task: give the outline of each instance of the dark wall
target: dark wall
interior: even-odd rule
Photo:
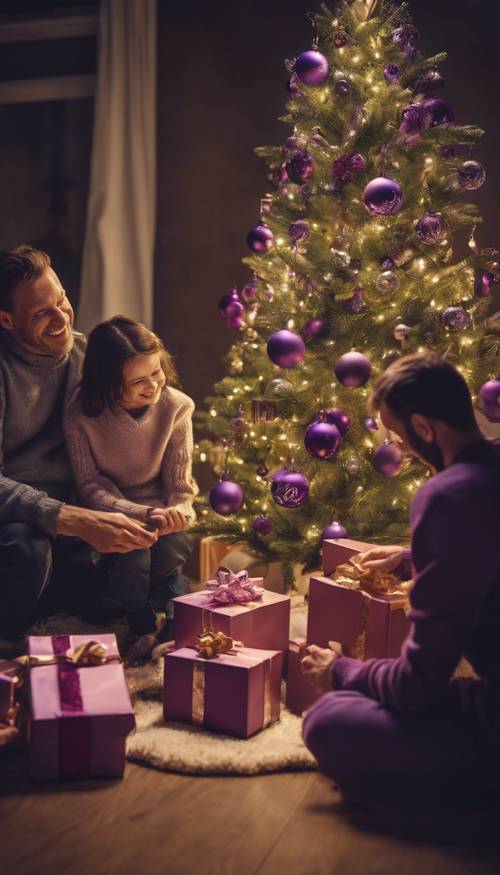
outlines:
[[[239,260],[246,254],[245,233],[259,218],[259,200],[268,187],[264,163],[253,155],[255,145],[283,142],[289,128],[276,120],[284,108],[286,75],[282,60],[310,47],[312,30],[306,15],[320,6],[303,0],[237,0],[209,4],[190,0],[175,6],[168,0],[159,0],[158,161],[158,230],[156,264],[156,328],[176,357],[184,388],[199,404],[225,369],[221,360],[236,335],[218,319],[216,305],[220,296],[249,275]],[[421,34],[421,47],[428,53],[447,50],[450,58],[443,70],[448,83],[442,94],[453,104],[458,123],[476,123],[487,130],[487,138],[476,154],[485,164],[489,180],[476,197],[487,223],[477,236],[482,245],[500,244],[499,212],[500,192],[500,123],[496,107],[500,73],[498,61],[498,31],[495,25],[496,0],[413,0],[413,15]]]

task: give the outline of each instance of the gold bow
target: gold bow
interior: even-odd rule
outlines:
[[[243,646],[242,642],[233,641],[234,639],[220,631],[215,631],[210,628],[204,628],[201,634],[196,637],[195,649],[203,658],[210,659],[217,657],[220,653],[226,653],[230,651],[236,646]]]
[[[364,568],[361,554],[357,554],[350,557],[349,562],[338,566],[331,576],[332,581],[347,588],[357,590],[363,590],[373,596],[392,595],[407,598],[412,581],[403,583],[398,575],[391,572],[383,572]]]
[[[107,656],[107,647],[99,642],[93,640],[85,642],[73,649],[68,649],[65,653],[48,655],[41,655],[37,656],[29,655],[22,655],[9,663],[10,667],[18,666],[26,668],[40,666],[44,666],[56,664],[70,664],[76,667],[98,666],[111,662],[122,662],[121,658],[116,655]]]

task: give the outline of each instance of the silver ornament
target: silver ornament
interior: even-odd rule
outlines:
[[[349,253],[343,250],[333,248],[331,249],[333,264],[338,269],[344,270],[350,266],[351,260]]]
[[[411,329],[403,323],[399,323],[395,328],[393,334],[394,338],[402,342],[408,338],[411,332]]]
[[[400,289],[400,278],[392,271],[388,270],[382,272],[377,278],[376,283],[376,287],[379,292],[394,294]]]
[[[360,468],[360,461],[358,457],[354,453],[345,459],[344,465],[346,470],[350,475],[354,475],[358,473]]]

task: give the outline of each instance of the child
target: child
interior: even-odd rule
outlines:
[[[193,485],[191,476],[193,400],[171,385],[177,378],[171,359],[159,338],[143,325],[123,316],[117,316],[94,327],[89,336],[81,383],[65,414],[64,425],[67,447],[78,490],[83,503],[90,508],[123,513],[158,529],[158,540],[151,548],[103,555],[101,562],[107,574],[101,601],[104,606],[126,615],[135,642],[130,655],[131,661],[147,657],[159,641],[168,637],[167,624],[158,633],[155,614],[165,612],[170,597],[186,592],[186,580],[178,569],[191,553],[190,539],[183,533],[192,515]]]

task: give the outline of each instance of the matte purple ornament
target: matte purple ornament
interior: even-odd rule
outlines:
[[[415,135],[421,130],[424,125],[424,111],[421,104],[415,103],[407,106],[402,112],[402,119],[399,130],[403,133],[409,135]]]
[[[334,178],[344,183],[352,181],[355,176],[363,172],[366,168],[366,161],[363,155],[359,153],[344,153],[337,158],[333,163],[332,168],[332,174]]]
[[[456,328],[465,328],[469,326],[471,322],[471,319],[467,311],[466,311],[461,307],[449,307],[443,312],[442,317],[443,321],[447,327]]]
[[[494,273],[487,271],[482,274],[479,282],[476,284],[475,291],[476,296],[481,298],[490,296],[493,290],[493,286],[498,283],[498,278]]]
[[[357,388],[363,386],[368,380],[372,370],[372,366],[370,360],[364,355],[356,351],[352,351],[340,357],[335,364],[335,373],[338,379],[345,387],[352,388]]]
[[[302,93],[300,86],[300,81],[296,73],[292,73],[286,84],[286,88],[288,92],[292,97],[296,97],[301,95]]]
[[[335,521],[328,526],[323,530],[320,536],[320,546],[325,539],[332,540],[346,539],[349,538],[348,531],[339,522]]]
[[[244,310],[243,304],[241,302],[237,289],[233,288],[230,292],[222,296],[219,301],[218,308],[219,315],[224,319],[234,318],[241,315]]]
[[[313,176],[315,169],[315,162],[313,157],[306,149],[295,154],[286,164],[286,169],[289,179],[296,184],[301,184],[305,182]]]
[[[433,97],[425,100],[422,104],[424,115],[424,127],[432,127],[454,122],[454,113],[448,102],[440,98]]]
[[[401,76],[401,71],[399,67],[395,64],[389,64],[384,70],[384,76],[387,82],[391,84],[395,84],[398,83]]]
[[[251,250],[257,253],[266,252],[272,247],[274,238],[271,230],[266,225],[260,224],[250,229],[247,236],[247,244]]]
[[[282,368],[293,368],[303,361],[305,350],[304,342],[300,336],[286,329],[284,329],[272,335],[267,344],[267,353],[272,362]]]
[[[309,86],[321,86],[326,82],[330,70],[330,66],[325,56],[314,50],[309,50],[301,54],[296,60],[294,66],[294,70],[301,82]]]
[[[415,226],[416,235],[420,241],[426,245],[439,244],[446,240],[448,232],[448,228],[445,220],[442,214],[430,211],[422,216],[417,222]]]
[[[309,233],[309,227],[306,221],[298,219],[291,223],[288,230],[288,233],[291,239],[295,243],[300,242],[307,238]]]
[[[315,318],[306,323],[301,330],[301,336],[306,341],[315,338],[321,338],[325,336],[327,332],[327,326],[324,320],[317,318]]]
[[[373,464],[378,473],[386,477],[392,477],[397,475],[400,471],[404,455],[397,445],[390,441],[386,441],[373,453]]]
[[[478,162],[473,160],[465,161],[458,171],[458,178],[460,186],[467,190],[474,190],[479,188],[484,184],[486,177],[486,173],[484,167]]]
[[[296,508],[301,506],[307,499],[309,491],[308,481],[300,472],[292,470],[281,469],[273,475],[271,486],[271,494],[274,501],[282,507],[291,508]]]
[[[379,425],[377,421],[374,417],[369,417],[364,420],[364,426],[370,431],[375,432],[379,430]]]
[[[492,379],[481,386],[480,395],[480,399],[483,412],[489,421],[496,423],[500,421],[500,380],[496,379]]]
[[[244,493],[242,489],[239,485],[227,478],[222,480],[211,489],[209,496],[209,502],[213,510],[220,515],[224,516],[228,516],[240,510],[244,500]]]
[[[326,422],[335,425],[342,438],[346,434],[350,427],[350,418],[343,410],[336,408],[331,408],[326,411],[325,416]]]
[[[325,421],[320,420],[310,424],[306,431],[304,438],[304,445],[307,452],[312,456],[319,459],[326,459],[330,458],[337,453],[341,442],[341,435],[336,426]]]
[[[363,197],[366,208],[372,213],[378,215],[392,215],[399,212],[403,203],[403,193],[398,183],[387,177],[378,177],[369,182],[364,190]]]
[[[272,521],[268,518],[262,515],[253,522],[253,528],[255,532],[262,536],[266,536],[272,531],[273,525]]]

